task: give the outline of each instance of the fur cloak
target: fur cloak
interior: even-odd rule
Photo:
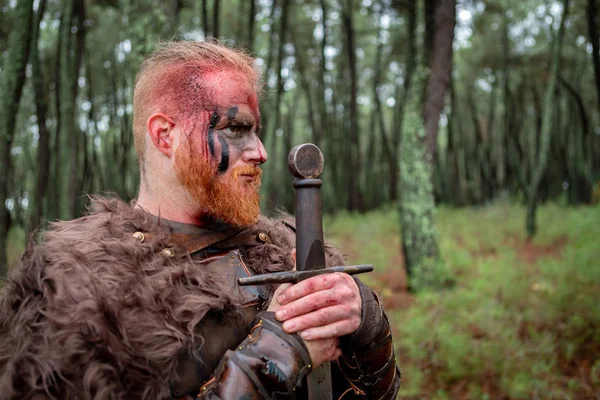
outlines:
[[[0,398],[5,399],[169,399],[169,382],[175,378],[177,355],[183,350],[196,351],[203,341],[194,333],[194,327],[207,313],[235,314],[239,299],[189,257],[180,259],[166,257],[161,252],[167,245],[170,229],[167,224],[117,199],[94,198],[88,215],[76,220],[54,223],[44,237],[43,243],[29,248],[23,257],[21,266],[11,273],[0,294]],[[294,234],[282,220],[271,220],[261,216],[258,223],[245,233],[267,232],[272,242],[244,250],[244,259],[257,274],[292,269],[291,251],[295,242]],[[328,247],[328,262],[340,265],[343,261],[339,254]],[[141,243],[131,236],[138,231],[150,233],[149,239]]]

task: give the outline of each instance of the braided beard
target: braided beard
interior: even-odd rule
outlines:
[[[232,225],[243,227],[251,225],[256,222],[260,213],[260,189],[262,171],[259,167],[249,166],[237,167],[222,175],[217,175],[215,165],[211,164],[210,160],[193,151],[189,140],[182,142],[181,146],[175,151],[175,171],[179,180],[193,197],[204,213],[216,219]],[[250,182],[242,182],[238,177],[242,175],[253,175],[254,179]]]

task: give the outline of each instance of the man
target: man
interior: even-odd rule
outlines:
[[[219,399],[306,398],[303,381],[311,369],[332,360],[334,398],[395,399],[399,381],[388,322],[375,293],[346,274],[328,274],[278,288],[238,288],[235,282],[238,276],[293,269],[294,226],[287,221],[259,217],[260,166],[268,156],[259,138],[260,118],[258,107],[259,75],[250,56],[214,43],[177,42],[164,45],[143,62],[134,90],[134,135],[141,175],[140,195],[132,207],[116,199],[94,198],[89,214],[75,221],[54,223],[41,245],[27,249],[20,267],[11,275],[2,292],[0,306],[0,397],[10,399],[152,399],[185,398]],[[327,248],[328,266],[344,262],[336,250]]]

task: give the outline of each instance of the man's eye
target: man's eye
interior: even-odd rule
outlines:
[[[250,127],[244,126],[230,126],[229,129],[233,135],[233,136],[238,137],[240,137],[250,131]]]

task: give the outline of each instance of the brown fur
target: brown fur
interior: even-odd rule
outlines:
[[[37,395],[43,398],[68,399],[168,399],[168,382],[174,378],[177,353],[186,348],[192,351],[202,345],[202,338],[194,334],[194,326],[210,311],[233,316],[239,300],[189,258],[176,261],[160,254],[170,233],[167,225],[118,200],[95,198],[87,216],[74,221],[54,223],[42,244],[27,251],[20,267],[10,276],[0,295],[0,397],[4,399],[27,399]],[[248,231],[267,231],[274,242],[246,250],[246,263],[258,273],[286,270],[292,268],[291,251],[294,245],[294,235],[284,223],[261,217],[258,223]],[[150,232],[149,239],[140,244],[131,237],[135,231]],[[328,263],[338,264],[343,261],[338,252],[328,250]]]

